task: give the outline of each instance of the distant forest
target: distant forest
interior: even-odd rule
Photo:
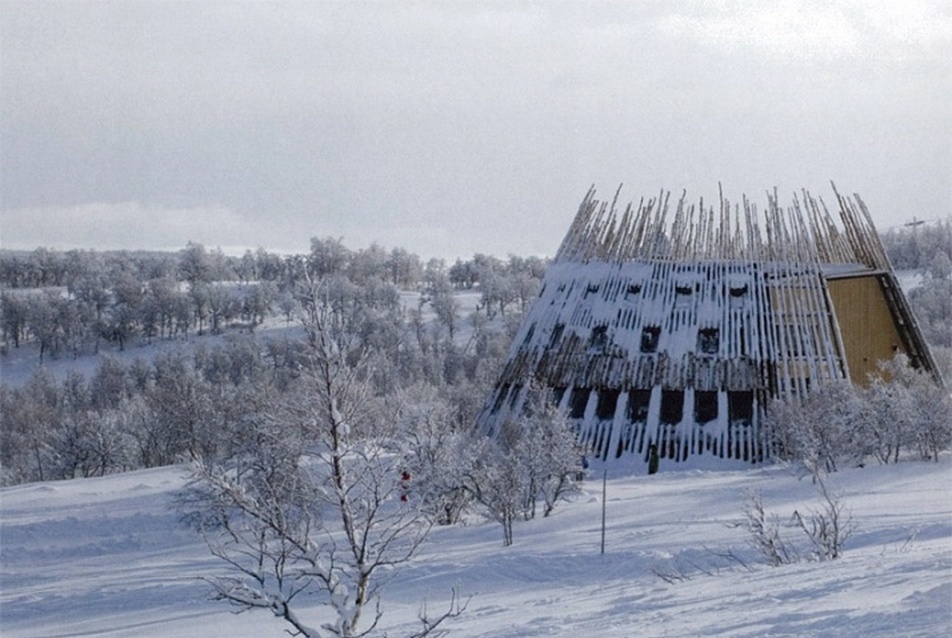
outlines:
[[[294,307],[294,290],[304,282],[328,279],[336,280],[335,291],[343,304],[363,296],[375,303],[396,300],[399,291],[422,291],[452,332],[461,318],[454,315],[451,292],[478,287],[488,318],[525,308],[536,294],[547,264],[544,259],[512,257],[505,261],[481,253],[448,266],[443,260],[431,259],[425,263],[416,255],[398,247],[388,252],[375,244],[363,250],[350,250],[337,238],[314,239],[309,254],[282,256],[259,249],[235,258],[192,242],[178,253],[70,250],[63,253],[41,247],[31,252],[0,251],[2,348],[6,350],[31,341],[37,343],[39,360],[68,353],[74,356],[99,351],[105,343],[124,349],[132,339],[182,339],[190,334],[221,333],[227,326],[253,329],[272,313],[281,312],[290,322]]]
[[[477,256],[448,265],[437,258],[425,262],[403,249],[385,250],[377,246],[353,251],[334,238],[313,239],[307,255],[280,256],[260,249],[235,258],[193,243],[176,253],[35,250],[27,253],[0,252],[2,348],[6,365],[14,353],[28,352],[34,374],[23,386],[0,385],[0,481],[4,484],[95,475],[172,463],[189,458],[222,458],[244,444],[247,423],[261,417],[264,407],[300,391],[310,352],[305,325],[320,315],[351,363],[365,362],[371,407],[380,411],[382,423],[392,419],[392,403],[411,404],[439,417],[445,431],[467,431],[498,373],[522,314],[537,294],[547,263],[539,258]],[[93,360],[87,374],[70,369],[65,379],[53,378],[43,361]],[[470,304],[464,317],[459,291],[469,291]]]
[[[881,235],[890,260],[896,270],[914,272],[920,276],[920,281],[908,290],[908,298],[927,340],[933,347],[948,380],[952,371],[952,359],[948,350],[952,347],[952,217],[932,223],[923,223],[890,230]]]

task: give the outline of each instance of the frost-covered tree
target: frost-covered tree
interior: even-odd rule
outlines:
[[[3,426],[0,430],[0,464],[3,468],[2,478],[5,483],[14,483],[37,480],[41,481],[53,478],[55,470],[49,443],[50,438],[63,414],[63,391],[45,368],[40,368],[23,387],[14,390],[0,385],[0,412],[3,416]]]
[[[456,524],[472,499],[466,484],[466,477],[471,472],[475,457],[472,453],[472,437],[456,423],[452,404],[439,396],[435,388],[423,386],[399,393],[397,414],[400,438],[403,448],[403,465],[401,469],[401,499],[418,501],[424,510],[438,525]]]
[[[425,290],[421,302],[429,302],[440,324],[446,327],[452,341],[459,327],[459,303],[454,294],[454,288],[447,273],[444,260],[431,259],[426,265],[424,273]]]
[[[0,327],[2,327],[2,336],[5,344],[12,341],[15,348],[19,348],[21,340],[26,336],[29,319],[29,305],[27,299],[22,295],[3,290],[0,294]]]
[[[49,447],[55,478],[69,479],[80,477],[102,476],[127,469],[132,465],[133,445],[128,433],[123,428],[123,414],[119,409],[98,412],[90,411],[81,412],[75,411],[61,419],[49,439]]]
[[[765,429],[775,452],[779,457],[803,462],[806,468],[813,473],[818,471],[833,472],[844,463],[852,465],[860,465],[869,452],[869,442],[864,426],[862,405],[856,389],[849,383],[844,381],[823,385],[811,391],[807,395],[789,400],[774,400],[768,407]]]
[[[475,440],[472,449],[474,461],[467,476],[467,488],[485,509],[487,515],[502,526],[504,547],[513,544],[513,526],[515,521],[524,510],[528,489],[525,472],[519,465],[513,450],[488,439]]]
[[[479,443],[477,459],[469,477],[470,489],[489,514],[502,525],[505,545],[511,545],[513,540],[513,523],[519,516],[527,520],[536,516],[537,502],[542,501],[544,517],[550,515],[557,503],[576,489],[581,467],[582,452],[578,446],[575,433],[567,419],[559,412],[546,389],[531,382],[526,391],[524,416],[504,423],[496,439]]]
[[[38,344],[40,365],[44,362],[44,358],[49,355],[55,355],[65,347],[66,341],[65,326],[59,322],[66,302],[62,296],[55,292],[46,291],[39,295],[34,295],[29,298],[27,308],[27,320],[30,332]]]
[[[933,459],[952,444],[952,397],[931,375],[910,367],[905,356],[900,355],[881,364],[879,373],[871,376],[868,387],[861,389],[844,382],[825,385],[812,391],[804,397],[787,401],[776,400],[769,405],[765,430],[776,454],[781,458],[802,461],[810,472],[833,472],[844,464],[859,465],[869,456],[883,463],[898,462],[904,452],[916,451],[922,459]]]
[[[537,501],[541,500],[543,505],[543,516],[549,516],[557,503],[576,490],[583,452],[577,441],[577,436],[568,419],[557,407],[548,389],[536,383],[531,383],[527,389],[522,417],[515,422],[517,427],[506,432],[503,439],[515,449],[519,462],[524,466],[526,473],[528,496],[525,510],[529,519],[535,516]],[[515,440],[510,443],[509,439],[514,436]]]
[[[870,385],[864,393],[867,417],[871,431],[877,444],[876,455],[883,462],[898,462],[902,450],[916,449],[922,459],[937,459],[939,452],[949,447],[952,442],[952,400],[947,389],[940,386],[933,377],[920,370],[913,369],[904,355],[898,355],[893,359],[880,365],[880,374],[872,378]]]
[[[281,396],[246,425],[252,434],[222,462],[196,462],[190,487],[182,496],[190,520],[203,534],[213,554],[222,559],[231,573],[208,579],[219,598],[245,609],[266,609],[292,626],[292,634],[309,638],[365,636],[374,631],[381,619],[380,593],[397,568],[411,560],[423,543],[432,524],[416,501],[401,498],[401,459],[381,419],[370,381],[373,356],[359,347],[316,282],[299,297],[308,344],[300,378],[293,391]],[[318,622],[306,620],[298,604],[303,598],[319,601]],[[449,611],[438,619],[425,619],[421,636],[431,632],[444,619],[460,612],[454,601]]]

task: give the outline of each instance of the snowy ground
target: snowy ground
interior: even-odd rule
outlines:
[[[786,518],[796,509],[803,513],[818,504],[813,486],[781,467],[715,472],[697,470],[608,480],[606,554],[600,556],[601,483],[589,480],[582,494],[549,517],[516,525],[514,547],[503,548],[500,526],[487,522],[435,530],[422,555],[385,590],[383,627],[393,637],[413,630],[420,600],[426,599],[432,611],[444,606],[454,585],[471,598],[467,611],[450,626],[452,637],[590,636],[850,636],[952,636],[952,458],[938,464],[912,463],[845,471],[832,476],[829,482],[842,493],[858,528],[841,559],[827,563],[805,562],[774,568],[754,563],[743,531],[730,524],[740,518],[744,489],[757,488],[768,508]],[[181,468],[164,468],[102,478],[17,486],[0,490],[0,632],[4,638],[87,636],[142,637],[283,636],[284,625],[263,611],[235,615],[226,604],[208,600],[208,587],[195,577],[221,571],[197,538],[179,526],[168,499],[183,481]],[[717,556],[729,550],[750,563],[747,568]],[[684,578],[668,583],[655,572]],[[785,529],[792,540],[797,530]]]

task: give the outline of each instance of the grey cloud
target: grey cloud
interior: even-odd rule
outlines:
[[[759,196],[766,188],[824,190],[829,179],[864,195],[882,227],[927,210],[948,215],[952,198],[952,114],[948,59],[948,14],[936,16],[928,2],[886,19],[858,4],[779,3],[772,14],[759,3],[347,3],[3,3],[0,22],[0,144],[3,242],[43,244],[55,217],[94,204],[120,207],[131,201],[161,210],[229,210],[231,227],[246,227],[268,248],[295,248],[312,235],[342,236],[352,247],[376,242],[447,257],[481,252],[546,254],[554,251],[582,195],[592,182],[605,194],[624,181],[630,198],[668,188],[714,197],[720,180],[730,194]],[[838,32],[852,34],[841,43],[805,34],[803,52],[786,54],[809,25],[832,16]],[[148,226],[155,235],[191,239],[172,227]],[[9,223],[26,210],[37,219],[33,226]],[[103,242],[143,239],[106,233]]]

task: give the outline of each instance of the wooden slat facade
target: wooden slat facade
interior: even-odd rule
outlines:
[[[580,439],[594,459],[628,462],[636,469],[646,463],[650,446],[655,444],[662,458],[681,461],[698,454],[756,463],[770,453],[757,429],[768,398],[800,396],[816,385],[844,379],[860,381],[880,359],[891,357],[895,346],[910,354],[914,364],[938,373],[900,291],[876,232],[860,197],[844,198],[835,189],[840,224],[836,223],[823,201],[804,191],[784,210],[773,192],[762,215],[746,197],[736,206],[721,198],[718,208],[690,205],[683,194],[672,210],[669,192],[618,209],[618,192],[610,203],[596,200],[594,188],[587,194],[512,345],[506,365],[479,418],[478,427],[492,435],[503,421],[520,414],[526,386],[534,379],[553,389],[562,407],[577,424]],[[863,340],[872,330],[877,337]]]

